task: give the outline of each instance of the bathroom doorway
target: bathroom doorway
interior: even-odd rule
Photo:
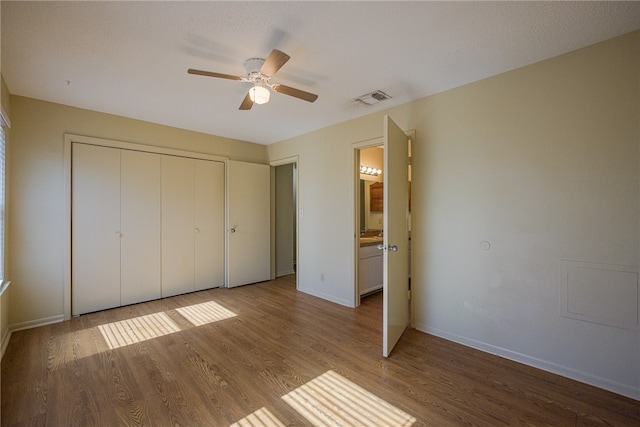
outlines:
[[[362,289],[363,281],[376,263],[368,259],[369,254],[374,260],[378,248],[382,254],[383,356],[388,356],[406,328],[411,323],[410,278],[410,175],[411,163],[409,146],[414,137],[414,131],[405,132],[386,115],[383,120],[383,136],[382,141],[371,140],[353,144],[354,176],[354,261],[355,267],[354,298],[358,307],[361,303],[361,299],[369,290],[367,282]],[[373,236],[371,226],[376,224],[375,220],[367,216],[367,206],[370,212],[377,210],[375,193],[371,194],[375,184],[370,184],[360,179],[363,172],[370,172],[381,177],[382,187],[382,228]],[[378,169],[364,164],[364,149],[379,146],[381,141],[383,145],[383,167]],[[382,244],[375,241],[382,237]],[[365,199],[369,191],[369,201]]]
[[[358,166],[359,176],[359,211],[358,220],[359,240],[356,272],[357,270],[357,286],[358,298],[363,298],[382,291],[383,285],[383,251],[378,248],[383,242],[384,231],[383,226],[384,212],[383,208],[384,158],[384,148],[381,144],[359,149],[359,162]]]
[[[359,242],[356,258],[356,280],[358,297],[356,299],[356,305],[360,305],[360,298],[372,295],[382,290],[381,271],[383,267],[380,259],[373,259],[377,255],[381,257],[381,253],[366,248],[382,243],[384,232],[382,225],[384,213],[382,200],[384,196],[380,192],[384,182],[384,170],[376,165],[383,165],[384,146],[374,144],[356,149],[356,160],[359,176],[359,182],[356,189],[356,198],[358,202],[356,218],[356,228],[359,232]],[[411,289],[411,264],[410,260],[411,248],[410,240],[411,224],[411,162],[409,162],[408,171],[409,180],[408,184],[409,206],[408,224],[409,228],[409,279],[408,288]],[[376,173],[366,173],[368,168],[377,168]],[[411,154],[411,137],[414,133],[410,133],[409,146],[409,157]],[[377,285],[376,277],[380,277],[380,286]],[[361,266],[360,259],[368,259]]]

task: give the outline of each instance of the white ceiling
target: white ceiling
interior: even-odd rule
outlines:
[[[640,29],[640,2],[269,2],[120,2],[15,2],[1,1],[1,71],[12,94],[44,100],[262,144],[268,144],[478,80]],[[292,58],[271,80],[320,95],[313,104],[274,92],[269,103],[244,112],[238,110],[249,84],[187,74],[188,67],[244,76],[244,60],[253,57],[266,57],[274,47],[288,53]],[[354,101],[356,97],[378,89],[393,98],[368,108]]]

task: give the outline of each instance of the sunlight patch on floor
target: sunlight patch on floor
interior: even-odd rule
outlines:
[[[358,426],[393,427],[410,426],[417,422],[415,418],[395,407],[343,377],[332,371],[327,372],[282,397],[286,402],[302,415],[314,426]]]
[[[97,326],[110,349],[114,349],[177,332],[184,329],[174,322],[165,311]],[[196,327],[238,316],[233,312],[212,300],[204,303],[196,304],[175,309],[183,318],[189,321],[192,325]]]
[[[244,418],[233,424],[229,427],[285,427],[285,425],[279,420],[269,411],[263,407]]]
[[[98,326],[98,328],[102,334],[110,349],[114,349],[180,331],[179,326],[174,322],[164,313],[161,312]]]
[[[188,320],[195,326],[199,326],[215,322],[237,316],[236,314],[217,303],[213,301],[202,303],[176,309],[176,311]]]

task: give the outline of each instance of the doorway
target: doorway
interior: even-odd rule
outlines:
[[[272,178],[273,185],[272,238],[273,245],[272,252],[273,256],[272,263],[273,278],[294,274],[298,271],[298,258],[297,254],[298,242],[297,204],[298,198],[298,164],[297,157],[276,161],[271,163],[273,173]],[[298,283],[296,278],[296,288]]]
[[[359,298],[363,298],[381,291],[383,287],[383,254],[379,247],[383,242],[383,220],[384,216],[383,203],[384,196],[383,192],[384,174],[383,168],[384,158],[384,148],[381,144],[359,149],[359,182],[358,189],[359,211],[358,220],[359,240],[357,262],[357,290]]]

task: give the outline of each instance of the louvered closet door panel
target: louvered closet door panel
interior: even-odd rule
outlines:
[[[220,162],[201,160],[195,160],[195,167],[195,289],[199,290],[222,286],[224,282],[224,194],[225,189],[224,180],[224,163]]]
[[[161,297],[161,177],[161,158],[159,154],[122,150],[121,155],[121,222],[122,226],[121,251],[121,305],[131,304],[156,299]]]
[[[195,291],[194,272],[194,170],[195,159],[169,156],[162,156],[162,298],[183,293]]]
[[[72,147],[72,314],[76,315],[119,306],[120,300],[120,150],[76,143]]]

